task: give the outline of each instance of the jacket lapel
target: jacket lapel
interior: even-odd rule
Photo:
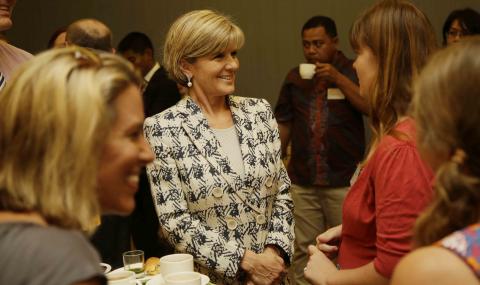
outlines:
[[[233,96],[229,96],[229,102],[240,145],[243,161],[245,173],[241,187],[238,189],[237,194],[242,200],[247,201],[249,197],[252,197],[252,192],[259,186],[256,186],[254,181],[258,171],[260,171],[260,167],[258,164],[258,160],[255,147],[255,140],[254,129],[256,125],[254,116],[251,114],[251,110],[255,110],[255,106],[246,106],[245,101],[241,102],[241,98]],[[254,210],[259,211],[253,203],[248,203]]]
[[[230,108],[232,112],[234,122],[240,145],[246,177],[253,175],[255,168],[256,160],[254,144],[254,138],[253,131],[254,123],[248,115],[250,114],[249,108],[245,108],[240,102],[237,102],[238,98],[231,96],[230,95],[229,100]]]
[[[255,171],[259,171],[255,151],[254,130],[255,122],[249,118],[250,108],[255,108],[255,106],[245,106],[239,102],[238,97],[233,96],[229,96],[228,100],[239,140],[245,171],[245,177],[242,179],[231,167],[230,162],[212,130],[198,105],[188,96],[179,106],[179,110],[183,115],[184,119],[181,125],[193,143],[203,156],[212,166],[227,182],[232,187],[234,194],[241,199],[244,203],[248,203],[255,211],[261,211],[253,203],[249,203],[248,200],[256,186],[254,185],[255,177]]]
[[[182,126],[192,142],[202,155],[211,165],[227,182],[235,190],[239,189],[242,180],[235,179],[238,175],[234,173],[234,172],[230,165],[229,161],[215,135],[209,126],[207,121],[198,105],[188,96],[179,107],[179,111],[184,114],[184,118],[182,122]]]

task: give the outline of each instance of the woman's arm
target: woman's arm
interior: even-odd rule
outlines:
[[[288,258],[287,262],[289,262],[293,254],[294,228],[293,209],[293,202],[289,192],[291,183],[284,165],[281,159],[281,145],[278,127],[273,113],[267,101],[262,99],[267,115],[268,124],[274,140],[272,145],[273,145],[272,153],[274,153],[274,162],[277,180],[277,185],[278,190],[273,203],[271,217],[270,227],[265,244],[269,246],[269,244],[278,246],[286,253]]]
[[[430,169],[421,159],[413,143],[405,143],[394,146],[387,146],[382,148],[376,159],[372,180],[374,184],[375,194],[376,238],[375,244],[376,248],[376,256],[374,260],[374,267],[381,275],[391,278],[394,268],[401,258],[411,250],[413,227],[416,219],[431,200],[433,193],[431,182],[433,175]]]
[[[317,249],[313,253],[311,259],[312,263],[309,278],[318,284],[387,284],[395,266],[401,257],[410,250],[413,225],[416,218],[430,200],[432,191],[430,185],[431,173],[421,160],[413,144],[406,143],[397,145],[380,148],[369,163],[373,163],[374,170],[371,179],[374,183],[375,195],[376,236],[375,241],[377,251],[376,256],[370,263],[354,269],[342,270],[337,270],[324,254]]]
[[[244,256],[241,262],[241,267],[247,274],[247,281],[253,282],[255,284],[275,284],[282,281],[284,276],[287,272],[282,258],[268,248],[264,252],[260,254],[256,254],[249,250],[246,251]]]
[[[305,270],[305,278],[314,285],[363,285],[388,285],[388,279],[387,279],[376,272],[372,262],[369,263],[359,268],[346,270],[338,270],[331,260],[323,253],[314,246],[312,245],[308,248],[310,257]]]
[[[316,237],[316,247],[330,258],[335,257],[338,252],[342,230],[342,224],[331,228],[324,232],[320,234]]]

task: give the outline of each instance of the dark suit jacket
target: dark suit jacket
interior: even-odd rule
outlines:
[[[159,223],[152,198],[150,187],[146,174],[145,169],[143,169],[140,175],[139,190],[136,194],[136,207],[131,217],[131,227],[132,237],[136,248],[144,250],[146,258],[153,256],[162,256],[168,254],[173,253],[173,248],[165,241],[159,238],[158,233],[159,227]],[[160,67],[154,74],[148,84],[143,94],[145,117],[149,117],[161,112],[177,103],[181,97],[175,82],[169,79],[164,68]]]
[[[145,111],[145,118],[149,117],[161,112],[166,109],[176,104],[181,98],[181,96],[179,92],[175,82],[168,78],[167,74],[164,68],[160,67],[154,74],[148,84],[143,94],[144,105]]]

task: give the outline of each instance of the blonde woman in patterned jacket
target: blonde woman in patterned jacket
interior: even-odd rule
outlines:
[[[280,158],[280,144],[278,128],[267,100],[232,96],[235,89],[235,77],[239,67],[237,52],[244,42],[243,32],[228,17],[209,10],[200,10],[187,13],[176,20],[168,32],[164,49],[164,65],[170,76],[188,89],[188,95],[174,106],[146,120],[143,128],[157,159],[147,169],[162,232],[177,251],[193,254],[197,270],[208,275],[214,283],[278,284],[285,281],[286,269],[292,255],[293,233],[293,204],[289,193],[290,181]]]

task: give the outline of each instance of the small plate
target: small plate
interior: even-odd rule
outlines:
[[[145,273],[139,273],[141,274],[136,274],[136,279],[142,282],[142,284],[150,280],[154,277],[158,276],[160,274],[154,275],[149,275]],[[109,273],[116,272],[124,271],[124,267],[120,267],[120,268],[110,271]]]
[[[161,274],[159,274],[151,277],[154,277],[150,279],[146,284],[147,285],[164,285],[165,283],[165,282]],[[202,285],[206,285],[208,284],[210,280],[208,276],[201,274],[200,273],[201,279],[201,283]]]

